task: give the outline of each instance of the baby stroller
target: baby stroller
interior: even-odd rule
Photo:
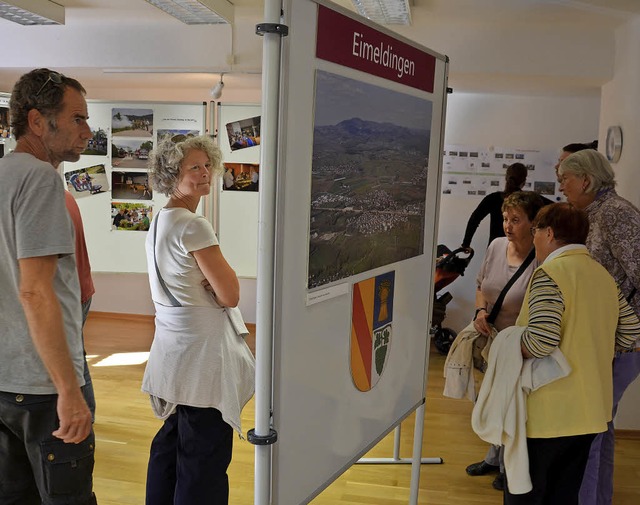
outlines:
[[[449,349],[457,334],[452,328],[441,327],[446,315],[446,305],[453,299],[452,295],[448,292],[438,296],[438,292],[452,282],[459,276],[463,275],[466,268],[469,264],[474,254],[472,249],[459,248],[452,251],[443,245],[438,245],[434,282],[435,294],[431,327],[430,332],[437,350],[444,355],[448,354]]]

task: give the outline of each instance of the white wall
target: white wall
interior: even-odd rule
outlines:
[[[93,279],[96,292],[93,297],[91,311],[135,314],[154,315],[154,309],[151,297],[147,274],[137,273],[122,273],[92,272]],[[256,287],[255,279],[240,278],[240,299],[239,306],[246,322],[255,324],[256,318]]]
[[[640,119],[637,113],[640,108],[640,19],[635,19],[616,31],[616,41],[615,75],[613,80],[604,86],[602,90],[600,133],[600,142],[603,147],[607,128],[612,125],[620,125],[623,131],[623,150],[619,162],[613,165],[616,176],[618,193],[640,207],[640,194],[637,174],[640,157],[640,144],[636,141],[640,135]],[[615,423],[617,429],[640,429],[640,379],[637,379],[627,390],[620,404]]]
[[[489,94],[454,93],[449,96],[445,137],[445,144],[468,144],[478,146],[495,146],[521,148],[558,149],[571,142],[586,142],[597,138],[599,119],[600,98],[596,96],[574,97],[522,96]],[[464,276],[457,279],[444,290],[452,293],[453,299],[447,307],[447,317],[443,324],[458,331],[468,324],[474,314],[475,300],[475,278],[482,262],[488,239],[488,217],[477,230],[471,247],[477,252]],[[443,195],[441,201],[438,242],[452,249],[460,246],[468,218],[483,197],[467,197]]]
[[[544,14],[545,7],[541,8],[540,16],[524,15],[514,20],[513,11],[504,11],[505,19],[497,14],[490,20],[480,12],[476,18],[471,11],[464,16],[454,12],[449,16],[434,16],[429,2],[421,2],[426,4],[412,9],[412,24],[408,26],[397,25],[391,27],[408,38],[450,57],[450,85],[466,90],[493,92],[507,89],[525,93],[548,89],[563,90],[569,95],[579,89],[596,88],[613,75],[612,55],[614,50],[611,19],[600,15],[596,24],[587,12],[569,11],[550,19]],[[469,10],[483,10],[486,2],[467,2]]]

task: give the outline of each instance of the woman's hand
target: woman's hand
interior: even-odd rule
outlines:
[[[210,283],[207,279],[204,279],[201,283],[201,284],[207,292],[208,291],[214,295],[215,298],[215,293],[213,288]]]
[[[207,279],[204,279],[201,283],[205,290],[209,292],[213,298],[216,303],[221,307],[223,307],[223,306],[218,299],[214,290],[210,283]]]
[[[477,314],[475,320],[473,321],[474,327],[479,333],[486,336],[490,335],[492,330],[491,325],[487,320],[488,314],[486,310],[480,310]]]

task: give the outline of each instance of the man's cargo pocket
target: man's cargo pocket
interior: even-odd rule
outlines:
[[[51,496],[72,494],[80,496],[86,493],[91,493],[92,485],[92,476],[94,461],[95,438],[93,432],[83,442],[76,444],[68,444],[60,440],[41,442],[41,451],[44,477],[47,493]]]

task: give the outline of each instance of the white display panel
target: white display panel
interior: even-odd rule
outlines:
[[[93,131],[101,129],[107,134],[107,152],[103,155],[82,155],[79,161],[74,163],[63,162],[61,173],[67,174],[97,165],[104,165],[109,189],[87,196],[85,191],[79,192],[77,202],[82,214],[86,240],[92,271],[116,273],[147,273],[147,266],[144,242],[147,234],[144,230],[126,231],[113,229],[111,207],[113,202],[137,203],[151,209],[152,217],[166,204],[168,198],[157,192],[153,192],[150,201],[144,193],[144,183],[136,184],[135,192],[120,199],[112,196],[113,172],[122,172],[128,181],[128,174],[143,174],[147,173],[145,154],[133,148],[150,141],[155,149],[158,139],[158,132],[171,132],[175,134],[205,134],[206,104],[197,103],[106,102],[88,100],[89,125]],[[113,115],[120,113],[121,120],[127,111],[151,111],[152,122],[133,125],[130,130],[113,133],[119,122]],[[113,145],[131,149],[139,153],[119,158],[112,158]]]
[[[433,258],[438,210],[444,107],[446,92],[446,62],[444,57],[414,44],[326,2],[296,0],[287,2],[284,15],[290,30],[284,41],[282,86],[283,94],[279,124],[279,140],[275,296],[273,421],[279,439],[273,447],[272,487],[274,504],[306,504],[360,457],[424,400],[428,345],[427,333],[433,286]],[[313,147],[319,131],[317,84],[318,71],[431,102],[428,164],[422,228],[422,250],[392,263],[379,262],[379,266],[352,275],[339,270],[334,281],[323,279],[322,285],[309,287],[310,242],[312,231],[312,167],[317,166],[318,143]],[[429,92],[315,57],[319,5],[381,31],[384,35],[435,57],[434,90]],[[382,373],[370,390],[362,391],[357,387],[351,369],[353,343],[352,338],[354,292],[356,284],[391,272],[394,284],[392,337]],[[390,119],[398,133],[404,126],[403,119]],[[318,300],[311,295],[321,292],[329,295]],[[344,191],[353,195],[359,191],[351,186]],[[337,174],[335,182],[339,185],[343,174]],[[348,207],[342,209],[346,215],[354,210]],[[364,160],[360,168],[368,169]]]
[[[239,277],[255,278],[257,273],[258,226],[259,210],[259,191],[226,190],[223,183],[218,185],[216,221],[216,229],[221,248],[226,259]],[[238,125],[260,116],[261,110],[260,105],[246,104],[232,104],[218,103],[218,140],[225,165],[250,171],[252,166],[258,166],[260,159],[260,145],[254,145],[232,150],[227,125]]]

